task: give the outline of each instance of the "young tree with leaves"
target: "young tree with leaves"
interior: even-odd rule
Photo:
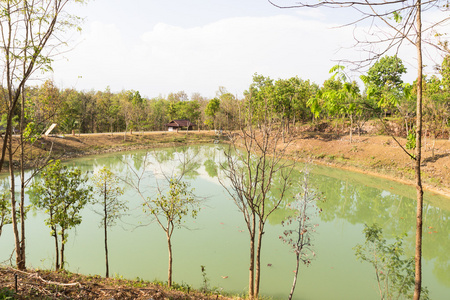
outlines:
[[[172,243],[172,237],[174,230],[181,227],[183,223],[183,218],[189,215],[193,218],[195,218],[200,210],[198,201],[188,183],[182,180],[173,177],[169,179],[167,188],[158,187],[158,195],[155,197],[149,197],[144,205],[149,212],[154,216],[159,226],[166,234],[168,249],[168,286],[172,287],[173,260]]]
[[[2,86],[4,90],[6,121],[6,129],[2,142],[0,158],[0,172],[2,169],[7,155],[8,156],[10,177],[14,177],[13,151],[12,147],[13,119],[20,111],[20,144],[24,143],[22,134],[25,129],[24,117],[25,105],[25,93],[26,83],[36,70],[51,71],[52,55],[58,54],[54,51],[66,42],[62,36],[70,28],[78,28],[78,18],[66,13],[65,8],[69,2],[86,2],[82,0],[44,0],[28,1],[6,0],[0,3],[0,30],[2,54],[0,58],[2,62]],[[15,197],[14,185],[12,181],[11,206],[12,222],[15,241],[16,261],[17,267],[22,270],[26,268],[25,257],[25,228],[24,179],[22,175],[21,196],[19,203],[18,214],[21,224],[20,232],[16,213],[17,203]],[[20,165],[24,169],[23,154]]]
[[[2,190],[0,193],[0,238],[5,225],[11,224],[12,220],[11,219],[11,209],[9,199],[10,201],[9,195],[9,191],[4,182],[3,185]]]
[[[363,231],[366,239],[363,245],[359,244],[354,247],[355,253],[358,260],[370,263],[374,268],[380,299],[408,299],[412,297],[412,291],[414,287],[414,282],[412,279],[414,276],[414,258],[404,258],[403,239],[397,237],[393,243],[389,244],[382,234],[382,230],[376,223],[369,227],[366,223]],[[427,289],[422,287],[422,299],[429,299]]]
[[[119,186],[119,180],[108,168],[104,167],[95,173],[92,179],[94,186],[94,192],[100,197],[93,201],[93,204],[98,204],[101,206],[101,210],[93,210],[98,214],[102,216],[102,219],[100,225],[104,230],[105,261],[106,273],[105,277],[109,278],[109,268],[108,245],[108,228],[114,226],[118,220],[122,217],[124,211],[128,209],[125,202],[119,200],[119,196],[123,195],[124,189]]]
[[[334,75],[327,81],[335,83],[336,87],[334,88],[327,88],[324,83],[324,88],[320,96],[323,100],[324,106],[330,115],[338,115],[347,116],[350,120],[350,127],[349,131],[350,139],[350,143],[352,143],[353,129],[354,119],[363,112],[363,108],[360,94],[359,93],[359,88],[355,81],[351,82],[346,74],[345,74],[343,66],[336,65],[329,71]]]
[[[58,159],[42,169],[40,180],[36,180],[32,185],[30,191],[31,201],[35,207],[46,212],[48,217],[45,222],[50,228],[55,241],[55,270],[64,269],[64,252],[68,237],[68,230],[80,224],[82,220],[81,210],[83,209],[90,199],[93,187],[87,186],[88,177],[82,174],[80,169],[73,169],[62,165]]]
[[[208,103],[205,109],[205,114],[208,118],[205,121],[205,125],[206,125],[210,128],[216,129],[216,118],[218,111],[219,113],[220,105],[220,100],[217,98],[212,98]]]
[[[186,217],[189,216],[195,218],[200,210],[199,206],[200,202],[198,197],[194,193],[194,189],[190,188],[190,184],[183,179],[194,172],[200,165],[197,161],[197,151],[191,151],[186,147],[179,147],[175,149],[155,151],[154,157],[159,164],[164,180],[162,182],[157,182],[156,195],[148,197],[144,192],[144,184],[150,162],[148,153],[138,166],[133,167],[131,163],[127,163],[128,168],[127,177],[123,179],[125,183],[135,190],[141,199],[144,210],[148,212],[149,216],[153,218],[164,232],[166,236],[168,248],[168,285],[172,286],[173,268],[172,236],[175,230],[183,226]],[[165,164],[171,165],[170,170],[163,170]],[[142,173],[137,171],[141,167]]]

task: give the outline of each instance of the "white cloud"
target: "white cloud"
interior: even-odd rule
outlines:
[[[310,79],[320,84],[329,76],[328,71],[340,58],[359,59],[361,54],[352,49],[340,49],[353,45],[353,29],[349,27],[331,29],[336,25],[297,16],[278,15],[269,17],[252,17],[228,18],[199,27],[185,28],[159,23],[135,40],[121,35],[121,31],[113,25],[97,22],[92,24],[83,37],[83,42],[69,56],[69,62],[59,63],[55,66],[55,80],[58,85],[62,81],[65,87],[69,87],[77,82],[75,88],[103,90],[108,85],[114,92],[123,89],[138,90],[144,95],[152,97],[182,90],[188,93],[199,92],[206,97],[212,97],[219,86],[224,86],[231,92],[240,95],[249,85],[255,72],[275,79],[292,77],[297,75],[303,79]],[[75,81],[81,75],[82,79]]]

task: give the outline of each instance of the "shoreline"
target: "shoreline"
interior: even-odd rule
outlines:
[[[387,136],[371,136],[367,135],[353,138],[352,144],[343,136],[331,137],[326,134],[314,132],[301,132],[293,135],[294,141],[288,147],[285,158],[305,162],[310,161],[316,164],[382,178],[415,187],[413,170],[411,166],[411,161],[395,143],[390,142],[391,138]],[[35,152],[40,151],[43,156],[50,147],[54,154],[52,158],[56,159],[67,160],[109,153],[122,152],[145,149],[152,149],[188,145],[213,143],[217,137],[214,131],[190,131],[188,132],[142,132],[124,135],[124,133],[105,133],[68,135],[64,137],[43,137],[37,147],[31,149]],[[439,140],[434,158],[425,149],[423,157],[422,182],[424,190],[450,199],[450,141]],[[7,174],[7,167],[2,171]]]

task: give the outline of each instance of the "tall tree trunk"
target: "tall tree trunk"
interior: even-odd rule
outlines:
[[[107,233],[106,218],[104,224],[105,242],[105,257],[106,269],[106,273],[105,277],[108,278],[109,278],[109,267],[108,250]]]
[[[20,196],[21,196],[19,209],[20,208],[21,235],[20,248],[20,256],[21,254],[19,269],[24,270],[26,269],[25,244],[25,210],[24,206],[25,198],[25,171],[24,173],[25,165],[25,146],[23,136],[24,126],[25,98],[24,87],[22,87],[21,107],[20,124],[20,145],[21,149],[20,162],[20,173],[21,183]]]
[[[59,248],[58,239],[57,230],[56,226],[52,226],[53,235],[55,240],[55,270],[59,270],[60,269],[59,260]],[[52,219],[52,216],[51,217]]]
[[[262,239],[264,232],[263,233],[264,228],[264,224],[261,220],[259,223],[259,227],[258,234],[256,251],[255,268],[255,277],[254,294],[254,298],[258,300],[259,294],[260,283],[261,273],[261,257]]]
[[[289,300],[291,300],[293,296],[295,289],[298,275],[300,262],[300,256],[298,252],[297,251],[296,258],[296,268],[294,276],[293,282],[290,293],[288,299]]]
[[[250,226],[250,255],[249,276],[249,299],[256,299],[254,296],[254,285],[255,265],[255,226],[256,228],[255,220],[255,216],[254,211],[252,217],[252,218]]]
[[[351,114],[349,115],[350,121],[350,143],[352,143],[352,139],[353,123],[353,115]]]
[[[8,139],[8,156],[9,164],[10,186],[11,208],[11,213],[14,237],[15,245],[16,261],[16,265],[18,269],[22,269],[22,263],[21,246],[19,233],[18,228],[18,224],[16,207],[15,188],[15,179],[13,159],[12,150],[12,134],[9,134]]]
[[[417,28],[417,37],[416,44],[418,59],[418,74],[417,85],[416,128],[415,174],[416,178],[417,202],[416,227],[415,258],[415,286],[413,300],[419,300],[420,298],[422,282],[422,245],[423,197],[423,190],[421,178],[421,158],[422,136],[422,67],[423,67],[422,63],[421,32],[422,28],[421,15],[421,0],[417,0],[417,14],[416,18]]]
[[[166,236],[167,234],[168,250],[168,287],[171,287],[172,285],[172,263],[173,261],[172,254],[171,237],[169,233],[167,231]]]
[[[109,276],[109,269],[108,250],[107,231],[107,196],[106,191],[107,193],[106,179],[105,182],[104,189],[105,187],[104,194],[104,234],[105,250],[105,254],[106,272],[106,276],[104,277],[108,278]]]
[[[61,242],[60,259],[60,268],[63,269],[64,269],[65,266],[64,265],[65,261],[64,254],[66,240],[65,239],[65,230],[63,227],[61,230]]]

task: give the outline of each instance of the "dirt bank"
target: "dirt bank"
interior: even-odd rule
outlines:
[[[341,135],[330,133],[299,131],[292,133],[293,140],[288,149],[289,158],[300,160],[307,160],[312,159],[313,162],[346,169],[382,176],[409,184],[414,182],[413,160],[407,156],[401,148],[391,137],[374,135],[353,136],[352,144],[348,135]],[[214,131],[192,131],[187,133],[181,132],[152,132],[127,134],[126,136],[122,133],[87,134],[83,135],[68,135],[64,137],[49,137],[40,139],[33,147],[32,152],[34,156],[45,154],[51,148],[54,156],[65,159],[102,153],[123,151],[139,149],[176,146],[186,144],[212,143],[216,138]],[[424,138],[423,154],[422,175],[426,189],[450,197],[450,140],[432,140]],[[399,142],[404,145],[406,140],[399,138]]]
[[[116,278],[105,278],[98,276],[88,276],[62,271],[57,272],[37,270],[29,270],[25,272],[10,268],[2,268],[0,270],[0,299],[134,299],[145,299],[164,300],[168,299],[181,300],[187,300],[192,299],[201,300],[224,299],[222,300],[240,299],[238,298],[225,297],[211,291],[203,293],[194,290],[186,284],[170,289],[163,285],[139,280],[127,280]]]

